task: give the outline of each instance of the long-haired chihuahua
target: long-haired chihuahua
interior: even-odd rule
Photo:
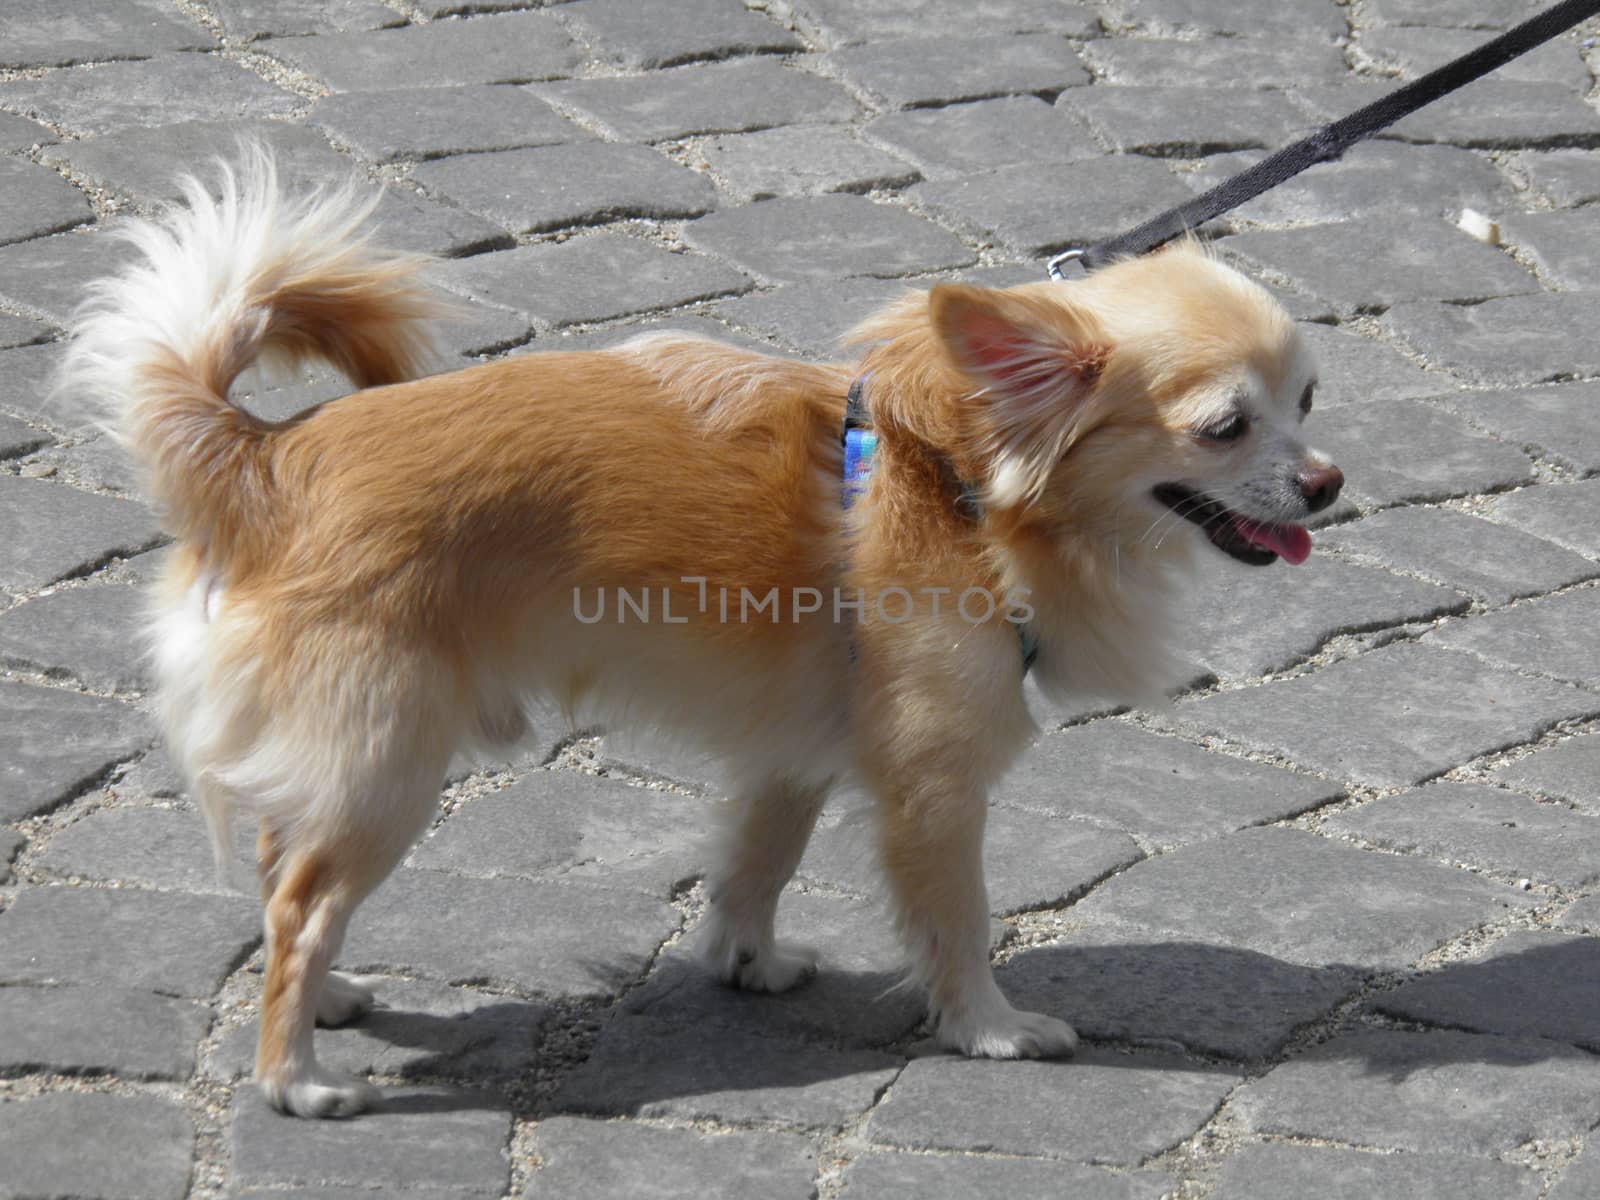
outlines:
[[[317,1065],[312,1027],[358,1017],[374,1000],[364,985],[329,970],[353,912],[427,827],[453,754],[514,743],[533,701],[553,702],[588,724],[645,726],[691,743],[726,764],[732,798],[709,875],[701,943],[709,970],[742,989],[783,991],[815,970],[812,953],[774,940],[774,912],[829,790],[848,784],[872,795],[885,870],[914,979],[925,988],[939,1041],[962,1054],[1003,1057],[1068,1055],[1077,1038],[1066,1022],[1013,1008],[991,977],[982,850],[987,791],[1037,734],[1022,697],[1029,667],[1046,693],[1151,702],[1186,677],[1171,643],[1193,556],[1221,552],[1247,564],[1303,561],[1311,546],[1301,521],[1334,500],[1341,474],[1300,439],[1315,369],[1293,322],[1264,291],[1190,242],[1068,282],[996,290],[950,283],[908,294],[855,331],[856,361],[815,365],[676,334],[644,336],[607,351],[535,353],[427,376],[440,303],[416,276],[420,260],[379,252],[359,234],[367,209],[342,191],[287,197],[259,153],[157,220],[132,224],[136,263],[100,284],[80,315],[63,384],[106,406],[175,542],[150,618],[160,723],[221,848],[234,812],[255,819],[267,943],[256,1076],[274,1106],[304,1116],[350,1115],[370,1103],[374,1089]],[[230,386],[248,365],[265,358],[330,362],[356,390],[281,423],[262,421],[229,401]]]

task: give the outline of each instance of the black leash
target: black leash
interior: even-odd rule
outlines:
[[[1286,147],[1196,197],[1149,220],[1126,233],[1083,250],[1072,250],[1049,261],[1050,278],[1063,279],[1062,265],[1075,260],[1090,272],[1116,259],[1141,255],[1256,197],[1319,162],[1335,158],[1346,149],[1452,91],[1492,71],[1600,11],[1600,0],[1565,0],[1473,50]]]

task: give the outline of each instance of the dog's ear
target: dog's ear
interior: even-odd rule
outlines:
[[[1016,504],[1035,497],[1065,449],[1076,414],[1099,382],[1111,352],[1090,317],[1076,306],[1054,297],[941,283],[929,297],[930,321],[950,362],[975,384],[972,402],[979,407],[980,451],[989,461],[990,500],[998,504]]]

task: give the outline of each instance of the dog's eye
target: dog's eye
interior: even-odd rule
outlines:
[[[1316,384],[1312,383],[1307,385],[1299,401],[1299,407],[1302,415],[1309,414],[1312,408],[1313,396],[1315,385]]]
[[[1230,443],[1236,441],[1245,435],[1249,427],[1248,419],[1242,414],[1236,413],[1231,416],[1215,424],[1204,427],[1197,431],[1197,435],[1204,440],[1217,443]]]

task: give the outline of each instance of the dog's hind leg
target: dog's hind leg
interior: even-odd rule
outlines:
[[[368,1107],[378,1094],[369,1084],[324,1070],[316,1061],[313,1048],[314,1023],[337,1023],[357,1015],[367,994],[361,986],[329,971],[354,908],[397,864],[424,826],[437,800],[441,772],[418,773],[402,784],[389,778],[389,795],[376,790],[352,799],[325,831],[315,825],[291,828],[288,834],[268,833],[271,893],[266,905],[266,964],[256,1068],[258,1082],[272,1106],[296,1116],[350,1116]]]
[[[357,1019],[373,1009],[376,999],[373,990],[356,977],[329,969],[316,1004],[316,1024],[325,1027],[338,1027]],[[257,838],[257,857],[263,905],[269,905],[277,886],[286,843],[271,819],[262,819]]]
[[[812,975],[816,970],[817,954],[808,947],[778,944],[775,935],[775,917],[779,896],[798,864],[829,789],[827,784],[804,784],[772,778],[745,790],[731,805],[714,869],[707,879],[709,906],[699,948],[703,959],[724,983],[753,991],[783,992]]]

